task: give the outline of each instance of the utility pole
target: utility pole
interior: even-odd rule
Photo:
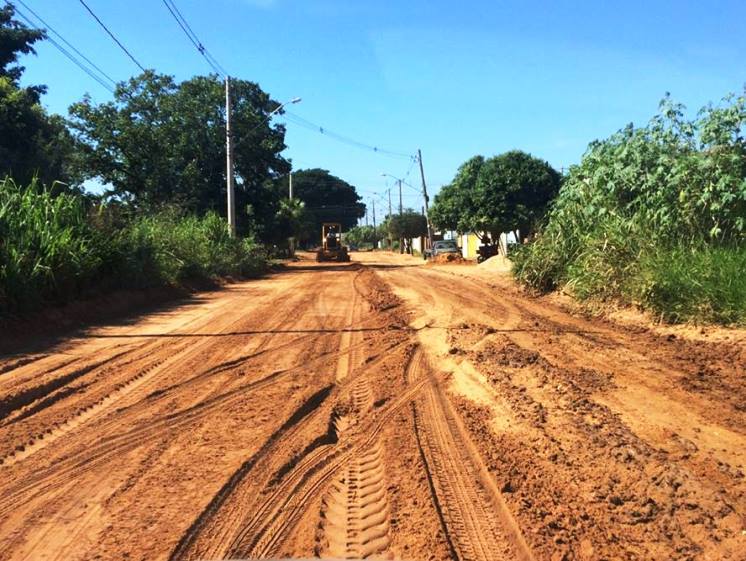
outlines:
[[[421,176],[425,215],[428,235],[429,247],[431,249],[433,245],[433,236],[432,227],[429,219],[428,198],[425,179],[423,165],[422,160],[421,151],[422,150],[418,149],[418,159]]]
[[[231,128],[231,110],[230,87],[229,77],[226,75],[225,82],[226,108],[226,166],[227,188],[227,218],[231,237],[236,235],[235,195],[234,188],[233,163]]]
[[[373,229],[374,249],[378,248],[377,232],[376,225],[375,204],[375,199],[372,199],[372,209]]]
[[[295,237],[291,236],[288,240],[289,250],[290,256],[294,258],[295,252]],[[293,197],[292,170],[289,173],[289,200],[292,201]]]
[[[390,228],[390,223],[392,215],[391,192],[391,191],[390,187],[387,191],[388,195],[388,208],[389,230],[389,249],[393,251],[393,238],[391,237]]]
[[[398,178],[399,196],[399,214],[402,215],[403,213],[402,191],[402,180]]]
[[[366,207],[365,218],[365,225],[367,228],[368,224],[368,211]]]

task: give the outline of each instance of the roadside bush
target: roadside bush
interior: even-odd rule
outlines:
[[[94,208],[80,194],[63,192],[55,194],[35,183],[27,187],[18,186],[11,180],[0,181],[0,312],[20,312],[41,307],[47,302],[65,302],[90,289],[140,288],[180,284],[189,280],[208,280],[216,277],[257,275],[265,269],[266,261],[261,248],[250,238],[231,238],[226,222],[213,212],[202,217],[183,216],[171,211],[142,217],[113,216],[107,216],[107,207]]]
[[[167,212],[160,214],[136,219],[125,229],[119,233],[118,242],[122,265],[121,273],[134,286],[152,286],[164,284],[177,284],[189,279],[209,279],[215,277],[256,275],[265,269],[266,261],[258,245],[250,238],[231,238],[225,221],[213,212],[201,217],[190,216],[182,217],[175,213]]]
[[[660,315],[664,320],[677,322],[693,319],[726,324],[746,324],[746,246],[724,247],[701,246],[680,246],[673,249],[659,249],[643,255],[640,261],[640,269],[635,282],[630,284],[628,297]]]
[[[18,186],[10,180],[0,181],[0,309],[24,309],[32,307],[40,296],[67,299],[95,277],[102,263],[101,240],[87,222],[84,200],[78,196],[66,193],[52,194],[35,183],[26,188]]]
[[[527,286],[543,291],[562,288],[582,300],[614,300],[640,305],[671,321],[702,320],[725,322],[744,322],[744,282],[731,279],[728,275],[744,276],[734,266],[741,262],[746,235],[746,142],[740,132],[746,122],[746,96],[727,98],[720,107],[706,106],[695,121],[684,120],[682,107],[664,98],[660,113],[644,128],[627,127],[606,140],[592,143],[578,166],[573,166],[536,240],[516,253],[514,273]],[[684,293],[691,305],[682,302]]]

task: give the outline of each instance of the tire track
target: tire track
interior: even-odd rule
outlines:
[[[321,516],[325,544],[319,551],[321,557],[340,559],[359,559],[366,558],[373,554],[383,554],[390,544],[387,495],[380,440],[368,451],[357,454],[342,471],[341,475],[333,482],[324,499]]]
[[[216,509],[188,539],[189,543],[174,550],[170,559],[216,558],[267,557],[275,554],[313,500],[326,490],[333,479],[348,462],[374,448],[383,427],[422,390],[427,381],[423,379],[415,382],[395,399],[365,417],[359,424],[350,426],[345,432],[350,436],[333,443],[323,442],[307,451],[274,486],[262,485],[268,491],[257,497],[255,476],[249,479],[249,471],[245,473],[230,494],[236,504],[223,509]],[[276,448],[292,448],[292,434],[275,443],[275,449],[267,451],[266,463],[271,464]],[[197,544],[200,533],[208,534],[202,547]],[[304,427],[298,426],[296,435],[302,440]],[[241,503],[239,497],[251,497],[248,503]],[[361,370],[356,375],[356,380],[363,375]],[[364,368],[369,368],[375,363],[369,363]],[[210,530],[209,525],[218,527]],[[312,422],[310,417],[305,424]]]
[[[450,541],[459,558],[464,561],[491,560],[496,557],[533,561],[533,556],[519,529],[479,456],[460,425],[440,385],[427,368],[422,353],[418,349],[406,377],[411,380],[424,379],[428,382],[420,398],[415,401],[415,431],[435,494],[435,498]]]
[[[346,465],[327,491],[322,501],[321,524],[323,542],[316,547],[323,558],[365,558],[375,553],[383,553],[390,543],[388,513],[388,503],[382,458],[382,446],[380,440],[376,440],[370,448],[357,451]],[[343,417],[337,421],[339,436],[342,441],[351,428],[365,418],[373,408],[374,400],[368,377],[362,374],[354,383],[351,390],[353,408],[351,421]]]

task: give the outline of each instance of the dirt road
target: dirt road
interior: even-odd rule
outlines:
[[[0,357],[0,560],[162,560],[277,557],[378,558],[437,560],[746,559],[746,342],[741,331],[714,337],[665,333],[576,317],[554,304],[520,294],[505,277],[471,265],[424,266],[413,258],[382,254],[355,254],[353,264],[333,265],[301,261],[265,279],[235,284],[125,324],[113,324],[40,350]]]

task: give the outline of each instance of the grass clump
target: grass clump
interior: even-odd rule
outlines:
[[[630,287],[629,299],[640,303],[667,321],[678,322],[694,319],[717,323],[746,325],[746,246],[722,247],[681,245],[677,247],[661,249],[644,254],[640,260],[639,273]]]
[[[704,108],[694,122],[683,119],[683,108],[664,99],[660,114],[644,128],[627,127],[606,140],[592,143],[578,166],[572,167],[536,240],[516,252],[514,273],[521,282],[540,291],[563,289],[581,300],[633,304],[652,311],[668,321],[705,321],[746,324],[746,286],[744,263],[746,240],[746,143],[740,131],[746,122],[746,96],[726,98],[724,105]]]
[[[78,192],[43,188],[35,183],[29,186],[17,186],[10,178],[0,182],[0,313],[17,313],[40,308],[49,303],[64,303],[87,291],[177,285],[192,280],[209,280],[219,277],[256,275],[265,269],[266,261],[262,249],[250,238],[231,238],[225,221],[213,212],[200,217],[183,215],[168,211],[146,216],[131,216],[116,207],[98,206]]]

